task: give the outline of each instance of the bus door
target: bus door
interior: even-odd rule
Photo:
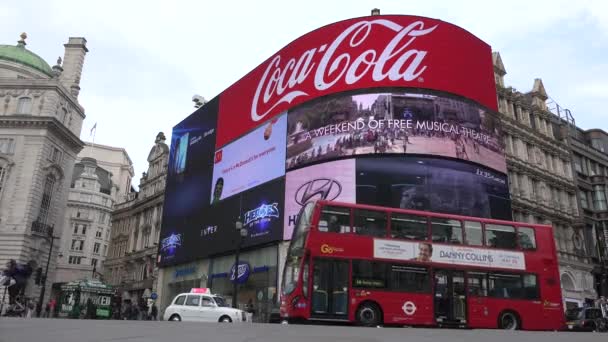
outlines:
[[[436,322],[440,324],[466,324],[466,302],[465,281],[464,272],[456,270],[443,270],[439,269],[434,271],[434,308]]]
[[[311,312],[311,317],[331,319],[348,319],[348,299],[349,261],[333,259],[319,258],[315,258],[313,269],[313,282]]]

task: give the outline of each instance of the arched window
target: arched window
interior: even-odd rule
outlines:
[[[574,281],[572,277],[568,274],[567,273],[563,273],[561,276],[561,284],[563,289],[567,291],[574,291],[576,290]]]
[[[31,98],[27,97],[21,97],[23,98],[19,98],[17,108],[17,114],[31,114],[32,100]]]
[[[47,222],[50,211],[51,204],[56,180],[55,175],[49,174],[46,178],[44,185],[41,204],[39,213],[38,217],[38,221],[44,224]]]

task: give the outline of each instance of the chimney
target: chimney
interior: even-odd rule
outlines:
[[[77,99],[80,89],[79,85],[85,56],[88,51],[86,44],[86,39],[82,37],[70,37],[68,43],[64,44],[65,50],[63,61],[63,71],[60,77],[61,82],[70,92]]]

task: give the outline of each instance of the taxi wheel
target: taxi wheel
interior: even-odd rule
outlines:
[[[221,318],[220,316],[219,322],[224,323],[231,323],[232,321],[230,317],[226,316],[222,316]]]
[[[175,321],[177,322],[181,321],[181,317],[179,315],[176,314],[172,315],[169,319],[169,321]]]

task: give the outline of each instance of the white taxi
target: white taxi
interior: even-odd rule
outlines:
[[[183,293],[176,296],[169,307],[164,311],[163,319],[169,321],[185,321],[208,322],[222,322],[226,323],[237,322],[247,322],[247,314],[242,310],[228,307],[224,299],[220,296],[211,294],[209,289],[192,289],[190,293]]]

